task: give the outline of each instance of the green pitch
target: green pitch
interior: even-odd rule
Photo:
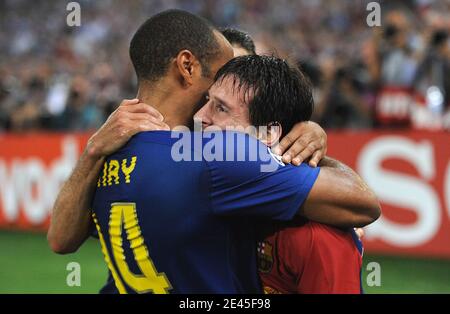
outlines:
[[[107,274],[105,265],[98,241],[94,240],[87,241],[77,253],[63,256],[52,253],[47,244],[45,235],[39,234],[0,231],[0,293],[96,293],[106,280]],[[450,293],[450,261],[432,260],[366,255],[364,261],[363,281],[366,293]],[[69,287],[65,281],[70,271],[65,270],[69,262],[78,262],[81,268],[81,287]],[[381,269],[381,286],[368,287],[366,283],[367,274],[366,265],[370,262],[377,262]]]

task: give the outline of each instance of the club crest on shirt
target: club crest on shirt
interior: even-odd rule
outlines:
[[[258,258],[258,268],[260,272],[264,273],[268,273],[272,270],[273,262],[273,249],[272,245],[268,242],[264,241],[260,242],[258,242],[257,252]]]
[[[273,288],[269,286],[265,286],[263,287],[264,293],[265,294],[282,294],[282,293]]]

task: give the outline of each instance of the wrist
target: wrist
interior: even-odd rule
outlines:
[[[99,152],[99,150],[94,143],[89,142],[86,147],[82,154],[81,159],[83,159],[87,162],[92,163],[96,163],[96,162],[104,160],[105,156]]]
[[[100,160],[102,158],[106,155],[102,152],[101,145],[99,145],[98,140],[99,139],[97,135],[100,132],[98,131],[90,137],[87,143],[84,153],[87,156],[85,157],[94,161]]]

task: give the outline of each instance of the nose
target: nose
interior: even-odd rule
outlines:
[[[197,124],[202,124],[202,128],[204,129],[207,127],[212,125],[212,122],[210,118],[209,119],[208,108],[208,104],[207,102],[194,116],[194,122]]]

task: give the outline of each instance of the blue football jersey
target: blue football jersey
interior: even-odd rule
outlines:
[[[151,131],[137,134],[121,149],[107,158],[99,178],[92,206],[94,219],[104,255],[115,284],[115,289],[104,289],[124,293],[262,293],[257,271],[256,247],[258,219],[290,220],[298,211],[312,187],[321,169],[302,165],[298,167],[281,164],[263,143],[245,133],[229,132],[195,133],[189,132]]]

